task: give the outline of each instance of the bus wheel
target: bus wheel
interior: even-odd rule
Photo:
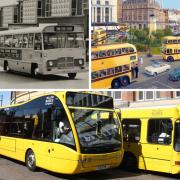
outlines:
[[[26,155],[26,160],[25,160],[27,168],[32,171],[35,171],[36,169],[36,160],[34,152],[32,150],[28,150],[27,154]]]
[[[136,158],[133,154],[129,153],[125,153],[124,156],[122,163],[122,167],[125,169],[130,170],[137,170],[138,166],[137,168],[137,162]]]
[[[121,84],[119,80],[118,79],[114,79],[112,82],[111,88],[112,87],[114,89],[119,89],[121,86]]]
[[[170,55],[167,59],[168,62],[173,62],[174,60],[175,59],[171,56]]]
[[[125,87],[129,85],[130,81],[129,83],[129,77],[125,76],[121,78],[120,79],[121,85]]]
[[[4,64],[4,71],[8,72],[10,69],[7,61],[5,61]]]
[[[76,77],[77,73],[68,73],[69,79],[74,79]]]
[[[37,77],[39,73],[39,70],[38,65],[34,64],[32,64],[31,71],[31,76],[33,77]]]

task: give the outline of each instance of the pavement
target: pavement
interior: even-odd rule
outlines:
[[[89,87],[89,75],[88,71],[82,73],[78,73],[75,79],[73,80],[69,79],[67,75],[54,75],[40,76],[42,77],[36,79],[31,77],[30,75],[22,74],[14,72],[10,72],[6,73],[0,66],[0,88],[3,89],[88,89]]]

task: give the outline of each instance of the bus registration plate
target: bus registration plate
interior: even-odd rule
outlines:
[[[97,170],[102,170],[110,168],[110,165],[99,165],[101,166],[97,166],[96,169]]]

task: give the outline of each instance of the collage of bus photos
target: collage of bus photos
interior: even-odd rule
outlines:
[[[0,180],[120,180],[173,180],[180,179],[180,0],[32,0],[0,0]]]

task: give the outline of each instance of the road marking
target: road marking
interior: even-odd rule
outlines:
[[[163,83],[156,81],[154,81],[153,84],[156,83],[169,88],[170,89],[174,89],[172,87]]]

